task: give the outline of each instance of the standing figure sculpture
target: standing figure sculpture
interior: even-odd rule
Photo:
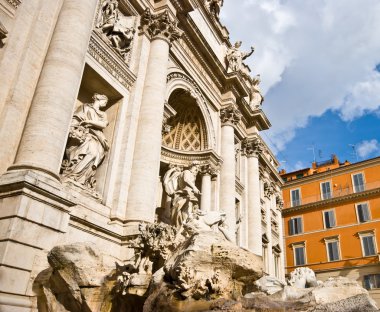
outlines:
[[[73,115],[72,121],[69,133],[69,137],[65,152],[65,158],[62,164],[62,181],[73,181],[89,190],[94,190],[96,182],[94,177],[97,169],[102,162],[106,154],[109,149],[109,145],[103,131],[108,126],[107,114],[99,109],[106,107],[108,100],[107,96],[95,93],[93,96],[93,102],[80,105]]]
[[[209,5],[210,11],[215,18],[219,18],[221,8],[223,5],[224,0],[209,0],[207,1],[211,3]]]
[[[193,218],[194,211],[199,210],[198,199],[196,196],[201,194],[195,184],[196,177],[199,171],[199,168],[197,164],[193,163],[188,169],[182,171],[179,167],[170,168],[165,175],[163,180],[166,193],[172,197],[171,214],[170,213],[172,226],[179,227],[189,218]]]
[[[254,51],[254,47],[251,47],[251,51],[249,52],[244,52],[240,51],[240,48],[242,43],[241,41],[237,41],[234,45],[234,46],[228,49],[226,56],[227,70],[230,69],[234,72],[242,69],[243,60],[244,60],[250,56]]]
[[[261,92],[259,85],[261,81],[260,76],[259,74],[252,78],[252,81],[250,93],[250,102],[249,104],[252,109],[255,110],[260,108],[264,100],[264,98]]]
[[[96,27],[100,29],[106,36],[110,41],[112,45],[119,54],[125,59],[127,54],[130,50],[130,46],[134,36],[135,30],[133,27],[127,27],[125,23],[125,17],[120,11],[118,7],[118,0],[105,0],[102,5],[101,11],[101,15],[98,23]]]

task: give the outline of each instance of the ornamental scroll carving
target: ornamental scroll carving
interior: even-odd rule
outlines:
[[[251,139],[244,139],[242,143],[243,150],[245,155],[246,155],[249,157],[259,157],[259,155],[263,153],[264,149],[264,145],[263,144],[259,138],[255,138]]]
[[[107,114],[100,109],[106,107],[108,100],[107,96],[99,94],[94,94],[92,103],[84,103],[78,107],[73,116],[70,128],[68,142],[65,151],[65,157],[61,165],[62,175],[62,182],[75,185],[79,187],[97,198],[101,197],[95,191],[96,182],[95,177],[97,168],[100,166],[105,156],[109,149],[109,144],[103,132],[108,125]]]
[[[139,29],[148,33],[151,38],[159,38],[164,39],[170,42],[174,41],[178,39],[182,36],[183,32],[177,27],[177,23],[171,19],[167,10],[166,10],[161,13],[153,14],[148,7],[144,12],[144,13],[141,17],[141,24]]]
[[[242,116],[242,115],[238,109],[237,109],[232,105],[229,106],[220,110],[220,117],[223,125],[231,125],[233,126],[237,124],[240,120]]]
[[[128,54],[131,49],[131,45],[135,32],[133,25],[133,18],[123,15],[119,9],[117,0],[104,0],[102,3],[100,17],[96,27],[98,29],[103,33],[108,40],[112,47],[127,61]]]

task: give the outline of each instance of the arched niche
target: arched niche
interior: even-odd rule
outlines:
[[[181,151],[190,152],[200,152],[208,149],[209,145],[206,124],[196,99],[188,90],[178,88],[172,92],[168,100],[168,104],[176,111],[176,115],[169,119],[166,123],[170,126],[170,130],[167,133],[163,135],[162,142],[163,145],[169,148]]]
[[[183,73],[174,71],[167,76],[167,93],[166,97],[168,104],[175,109],[176,103],[184,99],[188,104],[193,105],[194,111],[195,114],[195,106],[199,109],[197,112],[201,116],[203,128],[203,134],[207,143],[202,150],[211,149],[215,149],[216,145],[216,140],[214,127],[211,116],[211,113],[206,100],[195,81]],[[170,119],[169,124],[173,121]],[[168,145],[162,144],[166,147]],[[179,112],[175,115],[178,116]]]

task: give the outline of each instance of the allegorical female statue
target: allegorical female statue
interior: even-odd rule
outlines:
[[[252,78],[251,83],[250,102],[249,104],[253,110],[261,108],[261,106],[264,100],[264,98],[261,92],[259,85],[261,81],[260,76],[259,74]]]
[[[94,190],[96,182],[94,176],[98,167],[102,162],[106,154],[109,149],[109,145],[103,131],[108,126],[107,114],[99,109],[106,107],[108,100],[107,96],[95,93],[93,96],[93,102],[80,105],[73,115],[72,121],[69,133],[69,137],[65,152],[65,158],[62,164],[62,181],[73,181],[90,190]]]

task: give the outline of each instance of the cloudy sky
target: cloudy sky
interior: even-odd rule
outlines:
[[[380,156],[380,0],[224,0],[220,21],[229,28],[231,41],[243,40],[243,50],[248,50],[252,44],[255,48],[255,53],[245,62],[250,66],[253,75],[260,73],[262,80],[261,86],[265,97],[263,109],[272,123],[272,128],[262,133],[263,138],[270,144],[285,169],[294,170],[310,166],[314,158],[318,161],[327,160],[333,152],[342,160],[354,161]]]

